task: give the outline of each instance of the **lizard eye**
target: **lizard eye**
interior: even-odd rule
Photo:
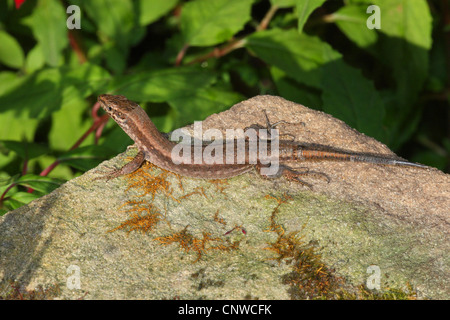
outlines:
[[[112,108],[110,107],[107,108],[109,109],[107,110],[112,111]]]

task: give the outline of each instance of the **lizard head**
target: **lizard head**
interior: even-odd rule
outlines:
[[[120,125],[124,124],[128,118],[128,113],[136,108],[140,108],[138,104],[134,102],[129,100],[124,96],[118,95],[114,95],[104,94],[97,97],[101,107]]]

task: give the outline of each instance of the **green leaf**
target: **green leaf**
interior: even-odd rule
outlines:
[[[21,192],[17,192],[8,197],[4,204],[8,209],[13,210],[14,210],[22,206],[27,204],[36,199],[42,196],[42,194],[35,193]]]
[[[119,74],[123,72],[126,67],[126,63],[131,46],[139,42],[145,34],[145,29],[139,25],[138,20],[133,2],[129,0],[103,0],[89,1],[83,0],[82,6],[86,13],[97,26],[97,32],[103,45],[102,50],[102,55],[106,60],[108,68]]]
[[[11,105],[0,105],[0,140],[25,140],[30,141],[33,139],[39,120],[33,117],[31,117],[26,113],[22,112],[16,115],[16,111],[14,101],[10,101]],[[0,75],[0,99],[1,103],[6,103],[2,98],[4,93],[21,84],[23,80],[14,73],[6,72],[2,72]],[[10,110],[3,111],[1,107],[10,107]]]
[[[69,104],[81,98],[85,98],[95,92],[104,92],[111,78],[110,74],[104,69],[98,65],[87,63],[84,64],[75,68],[61,68],[60,70],[62,77],[60,85],[62,92],[62,104]]]
[[[391,75],[395,80],[396,86],[395,91],[395,99],[388,105],[389,111],[385,124],[393,130],[392,135],[394,144],[393,148],[397,147],[407,140],[414,131],[419,122],[421,115],[421,109],[416,107],[416,102],[428,76],[429,55],[432,39],[432,18],[426,0],[377,0],[372,3],[378,5],[381,11],[381,22],[380,37],[377,58],[392,69]]]
[[[185,42],[191,46],[212,46],[230,39],[237,32],[241,30],[250,19],[250,13],[253,0],[194,0],[185,4],[182,10],[181,19],[181,29],[185,39]]]
[[[142,35],[141,30],[138,26],[137,21],[137,17],[135,14],[132,1],[126,0],[115,0],[112,2],[108,0],[98,0],[94,1],[83,1],[83,8],[90,17],[96,24],[98,28],[98,32],[104,43],[105,42],[110,42],[121,51],[124,58],[127,55],[130,45],[134,44]]]
[[[24,56],[23,51],[16,39],[3,30],[0,30],[0,44],[1,42],[0,51],[0,62],[6,66],[13,68],[21,68],[23,64],[24,60]]]
[[[52,120],[52,125],[48,136],[50,147],[54,150],[62,150],[66,151],[71,146],[85,133],[92,124],[93,120],[91,117],[84,119],[83,115],[85,114],[88,107],[88,102],[80,98],[78,99],[74,99],[69,102],[62,105],[60,110],[53,112],[51,116]],[[83,145],[94,143],[94,135],[92,134],[84,140]]]
[[[434,39],[432,48],[429,54],[429,72],[426,89],[430,91],[437,92],[441,92],[445,90],[445,86],[447,81],[447,71],[446,50],[444,49],[446,44],[446,39],[443,37],[436,39]]]
[[[431,47],[432,39],[432,18],[426,0],[366,0],[358,2],[370,5],[377,5],[380,9],[381,27],[378,31],[380,32],[379,43],[375,54],[378,59],[391,67],[393,71],[392,75],[397,83],[397,98],[392,107],[400,112],[397,116],[404,117],[408,117],[409,111],[423,86],[428,73],[428,51]]]
[[[54,166],[51,172],[48,176],[66,181],[70,180],[78,174],[70,166],[63,164],[59,164],[55,166],[53,165],[58,158],[51,154],[46,154],[48,155],[43,155],[35,159],[30,160],[28,168],[32,169],[36,168],[47,168],[52,165]]]
[[[393,69],[393,75],[395,78],[398,86],[399,102],[403,101],[406,104],[411,104],[422,87],[427,76],[428,70],[428,51],[431,46],[431,16],[426,2],[421,0],[405,1],[396,0],[387,2],[383,1],[379,1],[383,15],[381,32],[389,36],[389,38],[383,38],[381,56]]]
[[[91,169],[96,166],[109,155],[111,155],[111,151],[109,149],[99,146],[89,145],[91,146],[80,147],[76,149],[70,151],[57,158],[62,163],[67,164],[77,169],[82,171],[86,171]]]
[[[125,53],[117,47],[115,45],[104,50],[104,52],[107,64],[109,68],[111,68],[114,73],[121,74],[125,70],[126,66],[126,63],[127,49]]]
[[[367,6],[348,5],[348,6],[343,7],[331,15],[331,18],[343,33],[359,47],[368,49],[372,51],[371,48],[377,41],[378,37],[376,29],[371,29],[367,28],[367,20],[369,16],[366,12]]]
[[[43,50],[40,44],[37,44],[34,48],[30,50],[26,58],[25,67],[25,69],[27,73],[31,73],[40,69],[44,66],[45,62],[45,58],[43,52]]]
[[[157,20],[171,10],[177,4],[178,0],[150,0],[152,1],[144,0],[138,0],[139,12],[139,21],[140,25],[144,26],[149,24]]]
[[[58,69],[45,69],[30,75],[25,76],[15,83],[15,86],[0,96],[0,112],[8,110],[13,110],[16,115],[28,115],[31,117],[42,117],[51,112],[59,106],[61,99],[60,93],[57,89],[61,81],[61,74]]]
[[[17,175],[13,177],[11,177],[8,173],[0,171],[0,195],[3,194],[4,191],[6,191],[6,189],[10,187],[11,183],[19,177],[19,174],[15,174]]]
[[[275,84],[279,95],[286,99],[306,106],[314,109],[321,110],[322,105],[321,94],[320,90],[315,90],[311,88],[301,84],[290,78],[281,70],[276,67],[272,67],[270,71]]]
[[[105,87],[106,82],[109,81],[109,74],[98,66],[86,63],[77,68],[65,67],[44,69],[19,79],[7,92],[0,96],[0,112],[11,110],[14,114],[22,116],[26,115],[33,118],[44,118],[61,107],[61,104],[70,103],[71,100],[90,95],[93,92]]]
[[[20,78],[17,74],[18,73],[5,71],[4,72],[0,72],[0,96],[4,95],[5,93],[22,84],[24,78]]]
[[[34,189],[35,190],[47,194],[49,193],[61,185],[63,181],[59,179],[57,179],[31,174],[26,174],[18,179],[15,183],[19,185]]]
[[[176,127],[180,127],[192,123],[197,120],[198,121],[203,120],[209,115],[223,111],[229,108],[235,104],[243,100],[243,97],[239,94],[220,87],[210,87],[197,90],[187,99],[183,98],[184,97],[173,98],[169,100],[169,104],[174,108],[177,114],[174,125]]]
[[[310,14],[316,9],[322,5],[325,1],[326,0],[296,0],[296,6],[298,18],[298,32],[302,32],[304,25],[306,22]]]
[[[0,141],[1,144],[6,148],[17,153],[22,159],[27,159],[27,160],[35,158],[44,154],[48,153],[48,149],[45,145],[29,142],[11,141],[5,140],[7,141]]]
[[[109,91],[113,91],[126,96],[130,99],[136,101],[166,102],[170,99],[179,98],[187,98],[200,88],[208,86],[216,79],[214,74],[196,67],[181,67],[168,69],[152,71],[147,71],[131,75],[116,77],[110,85]]]
[[[423,163],[441,170],[444,171],[447,164],[447,160],[445,156],[430,150],[424,150],[426,151],[421,151],[415,154],[410,160],[410,161],[414,162]]]
[[[46,63],[51,66],[56,66],[61,64],[62,60],[62,51],[68,44],[66,20],[67,19],[65,11],[60,2],[51,0],[39,0],[34,10],[30,26],[43,51]]]
[[[432,41],[431,37],[432,23],[432,19],[429,8],[426,0],[374,0],[369,2],[380,7],[382,21],[380,32],[381,32],[391,37],[401,38],[412,44],[425,49],[430,49]]]
[[[360,71],[349,66],[341,60],[326,65],[324,69],[326,75],[323,79],[323,92],[322,96],[323,102],[323,111],[331,114],[344,121],[350,126],[362,132],[379,140],[384,141],[385,135],[383,128],[384,106],[383,101],[371,81],[365,78]]]
[[[0,140],[22,140],[30,141],[34,138],[35,132],[39,122],[39,119],[32,117],[24,113],[17,115],[14,110],[7,110],[9,111],[2,112],[0,118]]]
[[[111,119],[109,122],[112,130],[108,132],[108,135],[101,139],[101,148],[106,148],[103,150],[106,150],[104,155],[104,159],[108,159],[110,155],[114,155],[118,153],[123,152],[126,148],[128,146],[134,143],[132,139]],[[151,121],[155,122],[153,116]]]
[[[284,8],[293,7],[296,3],[297,0],[270,0],[271,4],[274,5],[278,6],[280,8]]]
[[[283,71],[288,75],[299,82],[315,88],[321,88],[322,71],[321,69],[323,65],[334,60],[341,58],[340,54],[334,51],[329,45],[318,38],[299,33],[292,29],[288,30],[272,29],[254,33],[247,38],[246,47],[252,51],[255,55],[270,65],[275,66]]]
[[[227,69],[230,74],[237,74],[242,81],[249,87],[253,87],[257,86],[260,81],[260,76],[257,71],[260,71],[249,63],[249,59],[236,58],[238,59],[233,59],[226,65]]]
[[[11,152],[11,153],[6,150],[0,143],[0,192],[1,194],[2,177],[2,173],[4,174],[8,173],[6,172],[8,165],[15,164],[16,164],[17,159],[15,154]]]

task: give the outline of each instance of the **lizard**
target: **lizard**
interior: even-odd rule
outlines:
[[[288,163],[310,161],[327,160],[361,162],[382,165],[389,165],[422,168],[429,168],[425,165],[409,162],[400,158],[391,158],[380,155],[364,153],[358,153],[335,149],[320,145],[314,145],[288,140],[280,140],[278,149],[279,167],[276,174],[272,175],[263,174],[262,169],[266,167],[258,156],[257,163],[252,163],[248,161],[250,151],[247,144],[245,149],[246,155],[244,163],[227,163],[223,161],[219,163],[207,163],[203,160],[200,164],[192,162],[175,164],[172,159],[172,150],[178,143],[168,139],[166,134],[160,132],[143,109],[136,103],[129,100],[124,96],[118,95],[103,94],[98,97],[99,104],[135,143],[139,151],[133,160],[125,164],[121,169],[116,169],[104,176],[107,180],[131,173],[138,169],[145,160],[165,170],[187,177],[209,179],[227,179],[251,171],[255,167],[263,178],[274,178],[283,176],[288,180],[298,182],[312,189],[312,185],[300,179],[301,175],[315,175],[325,178],[329,183],[330,179],[326,174],[308,169],[299,171],[287,165]],[[271,125],[266,115],[268,129],[274,127],[282,121]],[[254,128],[261,126],[255,124]],[[203,144],[202,148],[207,147]]]

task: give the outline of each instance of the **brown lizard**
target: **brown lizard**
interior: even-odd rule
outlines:
[[[305,144],[287,140],[280,140],[277,155],[280,164],[275,175],[263,174],[262,169],[267,167],[258,155],[256,164],[249,161],[251,151],[246,140],[245,161],[229,163],[222,161],[218,163],[208,163],[203,160],[199,163],[192,161],[177,164],[173,162],[172,150],[178,144],[167,139],[165,135],[159,131],[142,108],[136,103],[123,96],[103,94],[97,97],[101,107],[109,114],[137,145],[139,152],[133,160],[122,167],[106,175],[105,178],[109,179],[134,172],[146,160],[161,168],[183,176],[207,179],[221,179],[228,178],[242,174],[256,168],[261,175],[268,178],[283,176],[290,180],[298,181],[311,189],[312,185],[298,178],[302,175],[314,175],[324,177],[329,181],[328,176],[323,173],[310,170],[298,171],[286,165],[290,162],[299,162],[315,160],[325,160],[348,161],[370,163],[385,165],[396,165],[423,168],[428,168],[423,165],[409,162],[398,158],[389,158],[384,156],[365,153],[357,153],[334,149],[326,146]],[[267,126],[273,128],[276,124],[270,124],[267,118]],[[273,154],[268,146],[269,157]],[[204,145],[200,148],[205,149],[208,145]]]

